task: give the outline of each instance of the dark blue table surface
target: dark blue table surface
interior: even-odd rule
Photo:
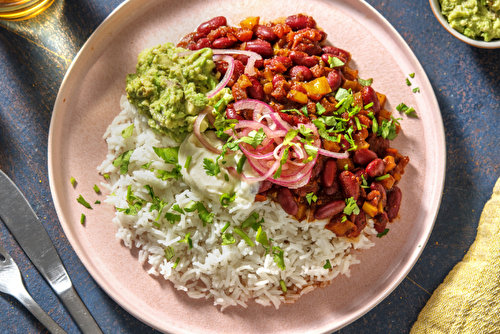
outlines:
[[[490,196],[494,183],[500,175],[500,50],[477,49],[457,40],[442,28],[433,15],[428,2],[409,0],[368,0],[399,32],[419,59],[431,82],[440,106],[445,128],[447,148],[446,178],[441,207],[430,239],[422,255],[412,270],[399,286],[382,302],[363,317],[338,332],[343,334],[360,333],[407,333],[432,293],[456,263],[460,261],[474,240],[479,219],[483,206]],[[102,291],[83,266],[68,242],[58,221],[50,193],[47,166],[47,140],[52,111],[59,87],[72,60],[86,40],[111,11],[120,4],[121,0],[75,0],[65,3],[61,0],[57,0],[49,10],[33,20],[17,22],[0,22],[0,167],[19,187],[32,205],[51,237],[79,294],[105,333],[153,333],[157,331],[143,324],[119,306]],[[18,263],[27,289],[37,302],[69,333],[80,333],[66,310],[20,248],[4,225],[0,222],[0,242]],[[14,298],[0,293],[0,333],[47,333],[46,329]]]

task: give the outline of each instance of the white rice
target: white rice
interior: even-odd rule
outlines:
[[[349,266],[359,263],[351,250],[371,248],[375,244],[368,238],[377,234],[371,221],[357,240],[336,237],[331,231],[324,228],[326,221],[299,222],[284,212],[280,206],[271,201],[257,202],[250,208],[237,207],[223,208],[218,200],[209,201],[201,194],[193,193],[184,182],[173,179],[163,181],[157,178],[154,172],[140,167],[152,161],[151,168],[162,170],[172,170],[172,165],[164,163],[154,152],[153,147],[179,146],[172,139],[154,133],[147,124],[147,119],[122,96],[120,104],[122,110],[104,134],[109,150],[106,159],[98,168],[99,173],[110,175],[108,187],[111,195],[104,201],[118,208],[127,208],[127,189],[130,185],[135,196],[149,201],[151,197],[144,186],[149,184],[154,190],[155,195],[169,203],[163,210],[163,215],[172,205],[177,204],[182,208],[192,200],[196,201],[203,200],[207,209],[215,214],[213,224],[203,225],[196,212],[182,214],[180,222],[172,224],[162,217],[157,220],[158,210],[150,210],[151,203],[146,204],[136,215],[128,215],[117,211],[113,222],[117,229],[116,237],[131,249],[135,245],[139,250],[139,261],[150,264],[149,274],[162,276],[173,283],[178,290],[183,290],[192,298],[213,299],[214,305],[220,305],[222,310],[229,306],[246,306],[250,300],[265,306],[273,305],[277,309],[281,303],[293,303],[302,295],[319,287],[323,287],[340,274],[350,276]],[[236,243],[222,246],[221,230],[229,221],[231,226],[226,232],[231,232],[233,226],[239,226],[254,211],[266,220],[262,226],[268,237],[273,239],[272,246],[280,246],[284,251],[285,270],[280,270],[272,258],[258,242],[253,248],[235,234]],[[122,152],[134,149],[126,175],[123,176],[112,163]],[[125,140],[122,136],[122,131],[134,123],[133,135]],[[171,245],[175,251],[175,256],[168,262],[164,250]],[[177,243],[189,233],[194,246],[190,249],[187,243]],[[250,228],[244,231],[255,241],[256,232]],[[280,285],[280,279],[285,282],[287,289],[285,294]],[[332,269],[322,268],[328,259],[331,263]],[[173,268],[176,257],[180,258],[177,268]]]

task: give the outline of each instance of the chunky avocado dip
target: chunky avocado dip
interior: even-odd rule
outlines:
[[[198,114],[208,106],[216,104],[219,100],[224,99],[228,102],[233,98],[230,91],[227,87],[210,99],[205,95],[217,85],[220,74],[214,71],[215,65],[212,59],[213,53],[211,49],[207,48],[179,57],[179,53],[184,53],[188,50],[175,47],[171,42],[142,51],[139,55],[135,74],[128,74],[126,91],[129,102],[137,107],[140,112],[148,116],[150,127],[156,131],[168,135],[178,142],[182,141],[188,133],[192,132],[194,123]]]
[[[441,7],[441,12],[447,19],[451,27],[468,37],[474,39],[484,39],[484,41],[489,41],[500,38],[500,0],[439,0]]]

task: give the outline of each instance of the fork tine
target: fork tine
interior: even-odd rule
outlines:
[[[52,333],[63,334],[67,334],[33,299],[26,290],[22,278],[19,268],[7,251],[0,245],[0,254],[4,259],[0,259],[0,291],[8,294],[16,298]]]

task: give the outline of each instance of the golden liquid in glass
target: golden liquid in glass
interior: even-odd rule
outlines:
[[[24,20],[30,18],[39,14],[49,7],[55,0],[0,0],[0,20],[8,20],[12,21],[19,20]]]

